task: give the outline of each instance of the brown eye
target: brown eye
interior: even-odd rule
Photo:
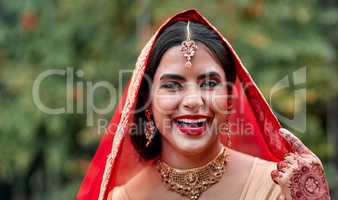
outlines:
[[[171,82],[167,82],[161,85],[160,88],[168,89],[173,90],[181,89],[182,87],[183,86],[179,83],[174,81],[169,81]]]
[[[213,88],[217,86],[218,84],[219,86],[219,81],[213,80],[207,80],[203,82],[200,87],[205,88]]]

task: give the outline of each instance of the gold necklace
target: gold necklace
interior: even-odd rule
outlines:
[[[189,169],[184,170],[171,167],[166,163],[164,161],[158,160],[156,164],[159,173],[163,183],[167,186],[167,188],[189,198],[191,200],[197,200],[203,192],[204,192],[219,181],[222,177],[225,171],[226,163],[227,165],[229,154],[223,146],[222,149],[218,155],[212,160],[203,166],[195,168]]]

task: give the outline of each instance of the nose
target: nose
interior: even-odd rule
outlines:
[[[200,108],[200,107],[204,105],[204,102],[201,93],[198,91],[192,90],[194,91],[191,91],[183,97],[182,102],[183,108],[189,111],[193,111],[194,112],[199,110]]]

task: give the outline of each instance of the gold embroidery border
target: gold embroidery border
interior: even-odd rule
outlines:
[[[160,30],[170,21],[182,14],[184,15],[188,11],[184,11],[168,19],[158,30],[148,42],[141,52],[140,56],[138,57],[130,84],[128,88],[127,98],[122,111],[120,121],[115,134],[113,141],[111,153],[108,156],[105,166],[105,168],[101,184],[100,189],[98,200],[103,200],[106,191],[110,176],[111,170],[116,158],[117,152],[125,133],[125,129],[129,119],[130,110],[131,110],[135,102],[136,98],[136,92],[140,85],[145,69],[145,62],[153,44]],[[257,87],[247,70],[230,44],[218,30],[218,29],[211,24],[207,19],[198,12],[195,9],[193,14],[195,14],[218,34],[229,48],[239,65],[253,85],[261,100],[260,101],[261,105],[264,105],[270,113],[270,117],[274,119],[273,122],[280,126],[279,122],[276,117],[273,113],[266,100],[259,89]],[[185,18],[189,21],[189,15]],[[279,149],[282,151],[284,149]]]
[[[120,121],[114,136],[112,145],[112,149],[106,161],[105,168],[101,184],[100,189],[98,200],[103,200],[106,191],[110,176],[111,171],[114,164],[118,149],[125,134],[125,130],[127,126],[131,110],[135,102],[136,98],[136,94],[139,87],[141,83],[145,69],[145,63],[150,50],[154,42],[155,38],[157,34],[155,34],[148,42],[142,50],[140,56],[138,57],[131,81],[129,86],[125,104],[122,111]]]

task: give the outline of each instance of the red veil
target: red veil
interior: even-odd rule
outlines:
[[[133,113],[139,89],[147,64],[150,51],[160,32],[170,25],[178,21],[194,21],[205,25],[211,28],[222,38],[224,45],[229,47],[234,58],[237,75],[234,87],[234,94],[237,98],[232,105],[235,112],[231,115],[230,124],[236,124],[236,128],[231,128],[231,147],[239,151],[267,160],[274,161],[279,161],[283,159],[284,154],[291,151],[291,149],[287,142],[281,137],[278,130],[281,126],[261,93],[229,43],[214,26],[196,10],[188,10],[177,14],[166,21],[158,30],[149,41],[143,49],[138,59],[131,79],[128,86],[125,91],[97,150],[84,178],[77,196],[77,200],[101,200],[106,199],[108,194],[115,186],[123,184],[136,174],[147,162],[141,160],[131,144],[128,132],[128,124],[132,122]],[[246,132],[248,125],[251,132]]]

